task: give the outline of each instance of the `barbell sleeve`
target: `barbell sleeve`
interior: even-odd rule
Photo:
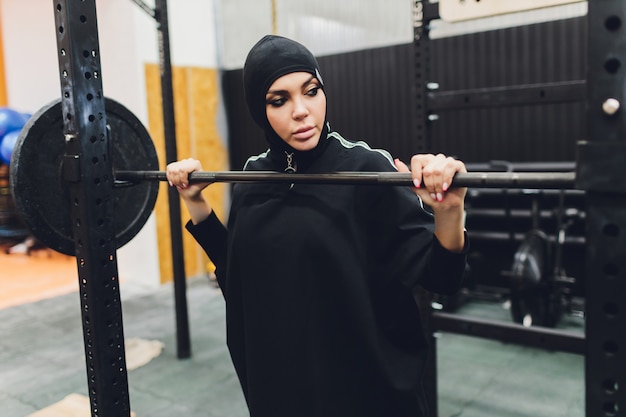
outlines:
[[[190,183],[211,182],[252,183],[264,182],[277,183],[356,185],[387,185],[404,186],[413,185],[411,173],[389,172],[340,172],[316,174],[297,174],[266,171],[197,171],[190,174],[189,179]],[[574,189],[576,184],[576,177],[575,172],[472,172],[468,173],[457,173],[454,177],[451,187],[489,188],[546,189]],[[146,181],[167,181],[166,171],[134,171],[124,170],[115,172],[115,180],[118,185],[131,184]]]

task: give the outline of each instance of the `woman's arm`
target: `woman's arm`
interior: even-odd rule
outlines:
[[[467,190],[466,188],[450,188],[454,175],[458,172],[467,172],[464,164],[460,161],[442,154],[435,155],[429,154],[422,154],[411,157],[411,171],[415,187],[414,191],[422,200],[426,204],[432,208],[434,216],[435,229],[434,233],[442,247],[453,252],[461,252],[465,246],[464,219],[464,200]],[[397,159],[395,163],[399,172],[409,172],[407,165]]]
[[[212,213],[212,209],[208,202],[203,198],[202,191],[211,183],[203,183],[189,184],[189,173],[202,170],[201,163],[197,160],[189,158],[187,159],[171,163],[167,165],[166,173],[169,184],[176,187],[189,212],[193,224],[196,225],[209,217]]]

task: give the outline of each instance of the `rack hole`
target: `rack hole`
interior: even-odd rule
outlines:
[[[612,341],[608,341],[603,344],[603,349],[606,355],[611,357],[616,355],[619,350],[619,346],[616,342]]]
[[[604,274],[609,278],[614,278],[618,275],[619,271],[619,269],[617,265],[613,263],[608,263],[604,265],[603,270]]]
[[[619,228],[616,224],[611,223],[607,224],[603,227],[603,232],[606,236],[614,238],[619,236],[619,232],[620,232]]]
[[[619,385],[617,381],[613,379],[607,379],[602,383],[605,392],[611,395],[616,393],[619,389]]]
[[[618,30],[621,26],[621,19],[617,16],[609,16],[605,21],[605,28],[609,31],[614,31]]]
[[[606,417],[612,417],[616,416],[619,410],[617,403],[613,402],[604,403],[603,408]]]
[[[617,73],[621,66],[621,63],[619,59],[615,58],[611,58],[606,61],[604,66],[606,71],[611,74],[613,74]]]
[[[613,303],[605,303],[603,306],[603,311],[605,315],[608,318],[613,318],[617,316],[619,312],[619,308],[617,304]]]

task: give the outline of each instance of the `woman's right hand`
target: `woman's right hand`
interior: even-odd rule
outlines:
[[[190,184],[189,179],[189,174],[198,171],[202,171],[202,167],[200,161],[192,158],[188,158],[168,164],[166,168],[166,174],[169,184],[176,187],[181,197],[185,200],[194,200],[199,198],[203,189],[207,187],[210,183],[196,183]]]
[[[166,174],[169,184],[176,187],[188,210],[193,223],[197,224],[205,219],[212,213],[212,209],[208,202],[202,197],[202,190],[210,184],[209,182],[189,184],[189,174],[198,171],[202,171],[201,163],[195,159],[189,158],[168,164],[166,170]]]

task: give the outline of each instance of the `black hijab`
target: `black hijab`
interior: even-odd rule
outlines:
[[[327,143],[328,125],[325,120],[318,145],[313,149],[308,151],[298,151],[294,149],[281,139],[271,127],[266,115],[266,93],[274,81],[284,75],[295,72],[307,72],[316,77],[324,90],[323,81],[319,71],[319,65],[313,54],[302,44],[284,37],[273,35],[266,35],[255,44],[249,52],[243,69],[244,91],[247,104],[250,113],[255,122],[263,129],[271,150],[270,157],[278,161],[286,161],[286,155],[293,155],[293,159],[297,164],[299,169],[304,168],[319,154],[323,151]]]

